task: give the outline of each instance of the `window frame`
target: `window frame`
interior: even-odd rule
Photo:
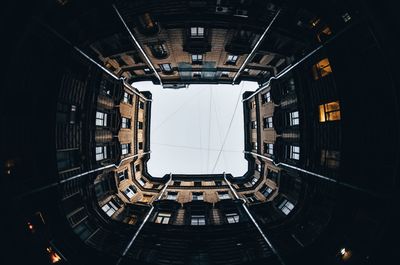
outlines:
[[[108,114],[104,112],[98,111],[96,111],[96,123],[95,121],[96,126],[105,127],[107,126],[107,120]]]

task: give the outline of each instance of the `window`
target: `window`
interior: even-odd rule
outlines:
[[[122,154],[123,155],[125,155],[129,153],[130,151],[130,144],[121,144]]]
[[[155,21],[154,23],[154,21],[149,13],[144,13],[143,15],[139,16],[139,21],[142,27],[145,29],[149,30],[154,28],[157,24]]]
[[[254,175],[251,181],[251,184],[252,186],[256,184],[258,180],[259,179],[255,176]]]
[[[122,122],[121,127],[124,128],[130,128],[131,126],[131,119],[123,117],[122,118]]]
[[[100,146],[96,147],[96,161],[102,160],[106,158],[107,158],[107,147],[105,146]]]
[[[168,56],[168,52],[165,44],[164,43],[162,44],[155,44],[150,46],[151,51],[154,57],[159,58],[157,59],[162,59],[167,57]]]
[[[143,142],[139,142],[138,145],[139,150],[142,150],[143,148]]]
[[[226,218],[228,223],[230,224],[234,223],[238,223],[239,221],[239,215],[236,213],[228,213],[230,214],[226,214]]]
[[[141,200],[140,201],[140,202],[147,203],[151,201],[153,197],[152,195],[148,194],[143,194],[143,196]]]
[[[148,68],[144,68],[143,70],[145,74],[150,74],[152,71]]]
[[[136,193],[136,189],[131,185],[125,189],[124,192],[123,192],[126,197],[130,200]]]
[[[271,143],[264,143],[264,153],[266,154],[273,155],[273,144]]]
[[[230,64],[235,65],[238,59],[238,56],[236,55],[228,55],[228,57],[226,63],[226,64]]]
[[[263,103],[267,103],[271,101],[271,97],[270,92],[268,92],[262,95]]]
[[[265,117],[263,118],[264,128],[272,128],[273,126],[273,121],[272,117]]]
[[[202,182],[200,181],[194,181],[194,183],[193,183],[195,187],[201,187],[202,186]]]
[[[128,174],[127,170],[126,170],[122,172],[118,172],[118,178],[120,182],[126,179],[128,179]]]
[[[190,30],[190,37],[193,38],[204,38],[204,36],[205,32],[204,27],[191,27]]]
[[[300,154],[300,147],[298,146],[290,146],[290,152],[289,156],[290,155],[289,157],[292,159],[299,160]]]
[[[158,213],[156,218],[155,223],[162,224],[169,224],[169,222],[171,218],[171,214],[169,213],[160,213],[162,212]]]
[[[299,123],[299,112],[297,111],[293,111],[295,112],[290,112],[289,114],[290,120],[289,118],[290,124],[290,126],[298,125]]]
[[[137,123],[138,129],[143,129],[143,122],[138,121],[140,122]]]
[[[256,170],[259,172],[263,171],[262,170],[262,165],[260,164],[256,164]]]
[[[201,72],[197,71],[193,71],[195,72],[192,72],[192,77],[195,78],[200,78],[201,76]]]
[[[198,201],[203,200],[203,193],[201,192],[193,192],[192,195],[192,200],[194,201]]]
[[[218,193],[218,197],[220,200],[231,199],[231,198],[228,191],[219,191]]]
[[[118,63],[119,67],[125,66],[127,65],[126,63],[121,57],[117,56],[118,57],[111,58],[113,59]]]
[[[203,55],[201,54],[192,54],[192,56],[191,54],[192,64],[202,64],[203,60]]]
[[[222,181],[216,180],[218,181],[214,181],[216,187],[217,186],[221,186],[222,185]]]
[[[251,121],[251,128],[253,129],[257,129],[257,121]]]
[[[326,59],[323,59],[314,65],[313,64],[312,70],[313,76],[315,80],[317,80],[332,73],[332,70],[328,58],[324,58]]]
[[[335,169],[339,167],[340,163],[340,153],[339,151],[327,150],[321,150],[321,165],[330,168]]]
[[[132,104],[132,97],[133,99],[132,95],[126,92],[124,92],[123,101],[125,103]]]
[[[144,109],[144,102],[143,101],[139,101],[139,107],[140,109]]]
[[[192,215],[191,218],[191,225],[205,225],[205,216],[203,215]]]
[[[173,186],[180,186],[181,184],[181,182],[179,181],[174,181]]]
[[[161,64],[159,65],[161,70],[165,72],[172,72],[172,68],[170,63],[163,63],[165,64]]]
[[[136,164],[135,167],[135,172],[140,172],[141,170],[140,164]]]
[[[264,184],[262,188],[260,189],[260,193],[262,193],[265,197],[266,198],[270,197],[269,196],[273,191],[273,189]]]
[[[221,77],[229,77],[229,72],[225,71],[224,70],[221,74]]]
[[[339,101],[335,101],[333,102],[328,103],[320,105],[319,106],[319,121],[321,122],[341,120],[340,109]]]
[[[351,17],[347,11],[346,13],[342,15],[342,17],[345,23],[346,23],[351,20]]]
[[[289,201],[286,199],[277,207],[286,215],[287,215],[294,209],[294,205]]]
[[[249,74],[250,69],[249,68],[245,68],[243,71],[243,73]]]
[[[245,194],[246,201],[249,203],[257,202],[258,201],[257,197],[253,194]]]
[[[178,193],[176,192],[168,192],[167,197],[168,200],[176,200],[177,198]]]
[[[253,150],[257,150],[258,145],[257,142],[252,142],[252,148]]]
[[[104,212],[110,217],[119,209],[114,202],[110,200],[110,201],[106,203],[106,204],[101,207]]]
[[[100,112],[96,112],[96,125],[99,126],[107,126],[107,113]]]
[[[256,107],[256,101],[251,101],[250,103],[250,107],[251,109],[255,109]]]
[[[138,180],[138,182],[141,186],[145,186],[146,182],[141,176]]]
[[[260,63],[260,62],[263,57],[263,55],[261,54],[255,54],[255,56],[253,57],[251,62],[254,63],[258,63],[256,64]]]

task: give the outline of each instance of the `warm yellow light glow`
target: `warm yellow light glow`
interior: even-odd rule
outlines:
[[[313,66],[312,69],[313,75],[315,80],[317,80],[322,77],[329,75],[332,71],[329,60],[328,58],[324,58]]]
[[[320,105],[319,106],[319,120],[320,122],[333,121],[339,120],[341,119],[340,110],[340,106],[339,101],[336,101],[328,103]]]
[[[31,230],[35,229],[34,228],[34,226],[30,223],[28,223],[28,228]]]
[[[351,258],[352,254],[353,253],[349,250],[345,248],[340,249],[340,253],[339,251],[342,260],[346,261]]]
[[[53,264],[61,261],[61,257],[54,251],[53,251],[51,247],[47,247],[46,249],[49,254],[50,260],[52,264],[53,262]]]

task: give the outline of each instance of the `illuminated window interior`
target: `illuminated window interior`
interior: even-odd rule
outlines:
[[[339,101],[335,101],[329,103],[323,104],[319,106],[319,121],[322,122],[341,120],[340,110],[340,106]]]
[[[317,80],[332,73],[332,70],[328,58],[325,58],[323,59],[314,65],[313,64],[312,70],[314,79]]]

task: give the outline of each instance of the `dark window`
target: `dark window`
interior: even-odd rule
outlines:
[[[201,181],[194,181],[194,186],[196,187],[200,187],[201,185]]]
[[[166,58],[168,55],[167,49],[165,44],[164,43],[162,44],[155,44],[150,46],[151,51],[154,57],[161,59]]]
[[[174,181],[173,185],[176,186],[180,186],[181,184],[181,182],[179,181]]]
[[[70,150],[68,151],[57,151],[57,162],[58,170],[61,171],[69,169],[76,167],[80,165],[78,162],[79,152],[79,150]]]
[[[329,168],[333,168],[334,169],[339,167],[340,163],[340,153],[339,151],[329,150],[321,150],[321,165]]]
[[[141,170],[140,164],[136,164],[135,167],[135,172],[140,172]]]
[[[250,62],[255,63],[260,63],[260,62],[264,55],[260,54],[256,54],[252,59],[252,61]]]
[[[143,129],[143,122],[140,122],[139,120],[138,125],[138,129]]]
[[[126,170],[122,172],[118,172],[117,175],[118,173],[118,179],[120,182],[126,179],[128,179],[128,171]]]
[[[246,200],[248,203],[253,203],[258,201],[257,197],[253,194],[245,194]]]
[[[140,101],[139,102],[139,107],[140,109],[144,109],[144,102]]]
[[[139,145],[139,150],[142,150],[143,148],[143,142],[139,142],[138,147]]]
[[[113,59],[118,63],[119,67],[125,66],[127,65],[125,61],[119,56],[112,58]]]

